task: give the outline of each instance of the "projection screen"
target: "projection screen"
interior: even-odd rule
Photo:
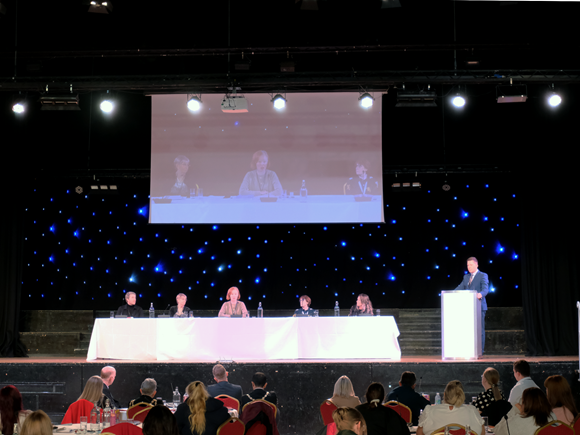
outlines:
[[[270,94],[246,94],[248,112],[223,113],[221,105],[224,95],[203,95],[201,109],[195,112],[187,109],[186,95],[153,95],[152,100],[152,136],[150,209],[149,223],[328,223],[383,222],[381,127],[381,99],[377,98],[372,107],[365,109],[358,104],[359,93],[302,93],[287,95],[287,106],[281,110],[274,109]]]

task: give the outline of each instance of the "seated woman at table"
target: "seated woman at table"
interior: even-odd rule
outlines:
[[[379,187],[379,181],[367,174],[368,170],[370,167],[370,162],[366,159],[358,159],[355,163],[356,176],[349,178],[342,188],[345,195],[378,195],[382,192]]]
[[[96,403],[98,407],[103,408],[105,403],[106,397],[103,393],[103,379],[99,376],[92,376],[87,382],[81,395],[78,399],[69,406],[66,412],[61,424],[76,424],[80,423],[80,417],[89,415],[90,412]]]
[[[338,430],[337,435],[362,435],[366,434],[366,423],[363,416],[357,409],[350,407],[340,407],[333,412],[332,417]]]
[[[511,408],[511,406],[503,394],[499,389],[498,385],[500,380],[499,374],[496,369],[489,367],[484,372],[482,376],[482,385],[486,391],[479,393],[475,405],[481,415],[488,417],[488,424],[494,427]]]
[[[410,432],[405,420],[394,410],[388,407],[382,406],[385,396],[385,391],[382,384],[374,382],[369,385],[365,395],[367,402],[356,407],[356,409],[363,415],[367,428],[367,435],[381,435],[385,434],[394,435],[409,435]]]
[[[230,418],[228,411],[223,402],[217,399],[210,397],[203,383],[198,380],[189,384],[186,388],[186,392],[189,396],[187,401],[178,406],[175,415],[180,435],[215,435],[220,425]]]
[[[578,413],[569,383],[563,376],[559,375],[548,376],[544,383],[545,384],[547,398],[557,419],[571,425]]]
[[[373,309],[372,304],[368,295],[360,293],[357,298],[356,304],[351,307],[350,311],[349,316],[353,316],[368,315],[373,316]]]
[[[533,387],[525,390],[522,395],[520,404],[516,404],[507,415],[507,421],[505,416],[495,427],[493,432],[497,435],[527,435],[534,434],[537,429],[556,419],[556,415],[552,412],[552,408],[545,394],[539,388]]]
[[[151,408],[143,422],[142,429],[143,435],[179,435],[179,430],[176,419],[172,412],[165,405],[157,405]]]
[[[471,430],[480,435],[484,435],[484,422],[476,408],[470,405],[464,405],[465,397],[463,387],[460,381],[455,380],[448,383],[445,390],[442,404],[426,406],[422,414],[419,418],[419,425],[417,429],[417,435],[429,435],[436,430],[453,423],[459,424],[464,426],[469,425]]]
[[[239,301],[240,295],[239,289],[236,287],[232,287],[228,290],[226,298],[228,300],[222,306],[218,314],[218,317],[229,317],[236,316],[249,317],[249,315],[245,305],[243,302]]]
[[[0,391],[0,432],[6,435],[13,435],[14,423],[17,423],[21,429],[25,419],[32,411],[28,410],[24,410],[22,396],[18,389],[12,385],[4,386]]]
[[[300,296],[299,301],[301,308],[296,309],[294,315],[301,315],[314,316],[314,311],[310,306],[311,302],[311,298],[307,295],[304,295]]]
[[[177,302],[177,306],[172,306],[169,313],[170,317],[182,318],[186,318],[189,316],[190,308],[185,306],[187,301],[187,297],[184,293],[179,293],[176,297]]]
[[[270,165],[268,155],[266,151],[261,150],[254,153],[251,164],[251,171],[246,174],[239,189],[239,195],[252,195],[256,196],[260,195],[281,196],[283,189],[276,173],[268,169]]]
[[[22,435],[52,435],[53,431],[52,428],[53,428],[51,420],[45,412],[41,410],[38,410],[31,413],[24,421],[21,427],[19,434]]]
[[[355,395],[352,383],[350,379],[346,376],[341,376],[335,384],[334,389],[333,396],[329,399],[338,407],[350,407],[354,408],[361,404],[359,398]]]

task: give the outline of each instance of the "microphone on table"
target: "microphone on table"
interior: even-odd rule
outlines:
[[[170,308],[170,304],[168,304],[165,310],[164,308],[164,312],[165,311],[169,310],[167,309]]]

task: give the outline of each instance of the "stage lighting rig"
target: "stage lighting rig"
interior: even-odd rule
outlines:
[[[437,107],[436,102],[436,93],[433,91],[406,91],[403,86],[403,90],[397,92],[397,102],[395,107]]]
[[[372,107],[372,106],[374,102],[374,98],[369,93],[365,92],[360,95],[358,101],[359,99],[359,102],[360,106],[366,109]]]
[[[41,95],[39,101],[41,105],[41,110],[77,111],[80,110],[78,94],[63,94],[59,95],[45,94]]]
[[[462,93],[457,93],[452,99],[452,103],[455,107],[460,108],[464,107],[466,103],[466,102],[465,98],[460,94]]]
[[[527,85],[524,84],[520,85],[513,85],[513,80],[511,77],[509,86],[496,85],[496,95],[497,103],[519,103],[527,101]]]
[[[90,1],[85,0],[84,3],[89,5],[88,12],[93,13],[107,14],[113,10],[113,3],[109,0],[88,0]]]
[[[27,107],[27,100],[20,95],[13,101],[12,111],[17,114],[21,114],[25,112]]]
[[[245,97],[237,94],[237,90],[238,92],[242,88],[233,86],[235,87],[228,87],[228,90],[233,91],[233,93],[226,93],[223,99],[221,104],[221,108],[224,113],[248,113],[248,105],[247,101]]]
[[[202,102],[201,97],[201,93],[200,95],[194,94],[187,94],[187,106],[190,111],[195,112],[199,111],[201,108]]]
[[[286,106],[287,101],[284,94],[284,96],[283,96],[279,93],[272,98],[271,102],[272,102],[275,109],[278,110],[284,109]]]
[[[554,90],[554,85],[552,84],[551,88],[551,92],[548,97],[548,104],[552,107],[556,107],[560,105],[562,101],[562,99],[560,95]]]

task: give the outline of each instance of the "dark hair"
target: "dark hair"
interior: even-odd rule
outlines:
[[[471,261],[476,262],[474,263],[478,264],[478,259],[477,261],[476,257],[469,257],[467,260],[468,262]]]
[[[3,430],[3,435],[12,435],[13,433],[14,424],[18,422],[19,412],[23,410],[22,399],[21,393],[19,391],[14,385],[8,385],[0,390],[0,413]]]
[[[252,381],[256,387],[262,387],[266,384],[267,380],[267,378],[265,374],[261,372],[257,372],[252,376]]]
[[[361,165],[365,167],[368,172],[370,169],[370,162],[368,159],[364,158],[358,158],[355,162],[356,165]]]
[[[513,369],[520,374],[525,377],[529,377],[531,372],[530,367],[528,362],[524,360],[518,360],[513,363]]]
[[[362,312],[367,313],[373,314],[373,307],[369,297],[367,294],[362,293],[357,296],[357,300],[359,297],[361,302],[364,306]]]
[[[554,375],[547,378],[544,383],[546,390],[548,400],[552,408],[565,407],[576,417],[578,413],[569,383],[567,381],[562,375]]]
[[[411,386],[415,384],[417,379],[415,373],[410,371],[407,371],[403,372],[400,379],[400,383],[403,385]]]
[[[533,417],[536,425],[540,427],[545,425],[548,423],[548,419],[552,411],[552,408],[544,392],[538,388],[532,387],[523,391],[521,401],[523,408],[523,418]]]
[[[310,297],[306,295],[303,295],[299,297],[299,301],[305,300],[307,303],[310,308],[311,303],[311,299]]]
[[[179,429],[175,418],[172,412],[165,406],[161,405],[157,405],[150,409],[143,422],[142,429],[144,435],[179,435]]]
[[[385,392],[384,388],[382,384],[377,382],[373,382],[368,386],[366,391],[365,396],[367,400],[366,407],[369,408],[376,408],[382,405],[385,397]],[[378,400],[378,404],[377,402],[371,402],[374,400]]]

